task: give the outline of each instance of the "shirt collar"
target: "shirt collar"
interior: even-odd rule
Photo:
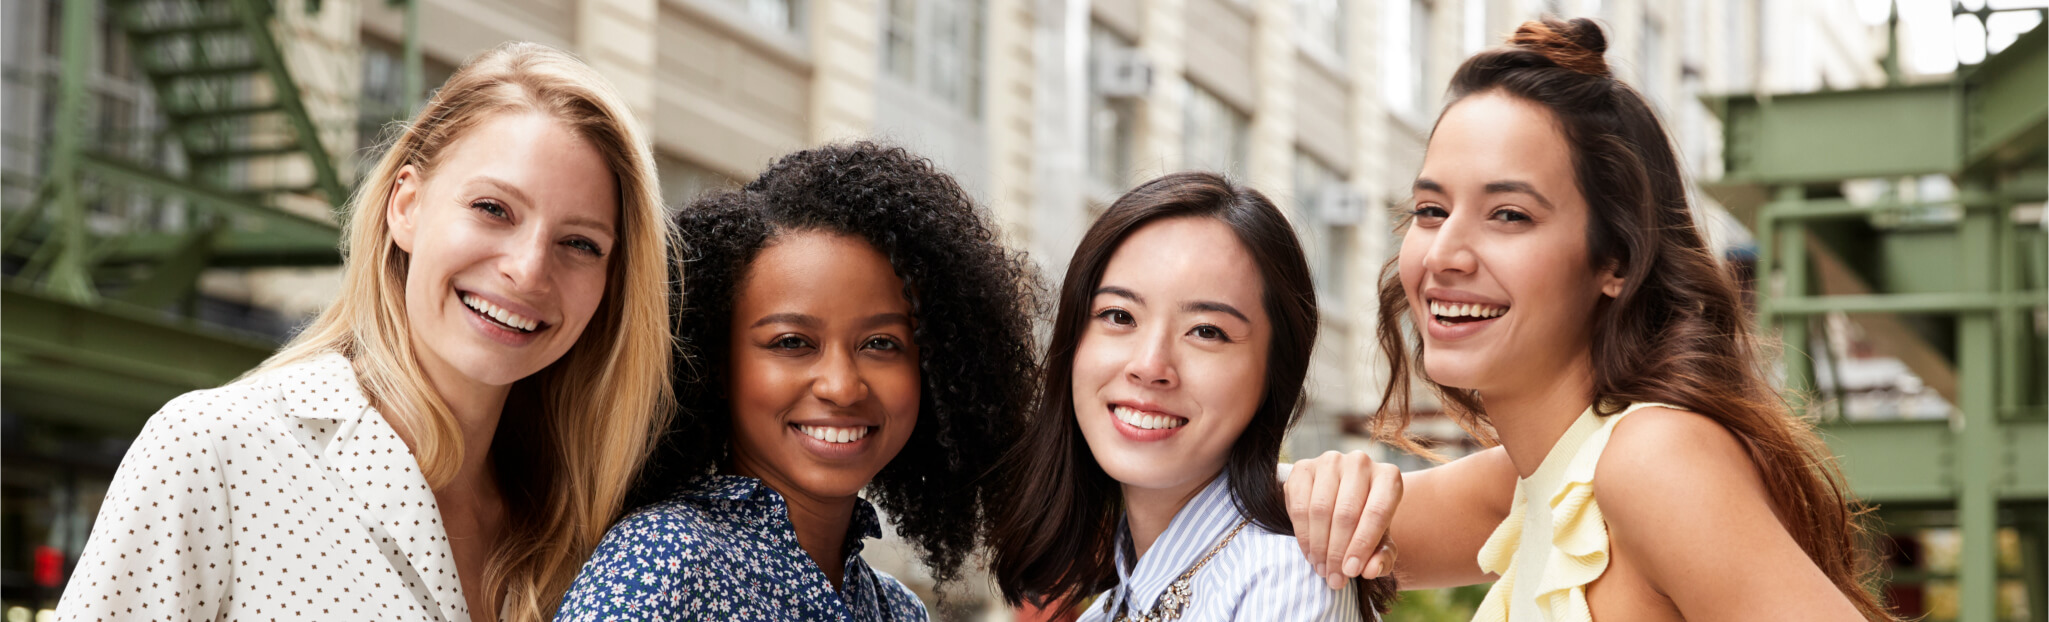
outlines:
[[[1131,612],[1147,611],[1171,583],[1213,547],[1226,533],[1243,519],[1229,490],[1227,477],[1220,472],[1177,513],[1146,554],[1132,563],[1128,561],[1135,553],[1130,538],[1128,519],[1120,522],[1116,550],[1117,587],[1112,590],[1109,608],[1113,613],[1121,600],[1128,600]]]
[[[691,499],[738,502],[771,506],[787,520],[787,506],[783,496],[757,478],[727,474],[710,474],[698,477],[684,486],[681,495]],[[876,510],[868,500],[857,498],[849,528],[847,541],[850,555],[858,555],[864,547],[864,539],[878,539],[883,536]]]
[[[261,375],[262,380],[251,380],[267,383],[275,392],[285,413],[296,418],[344,421],[357,419],[371,405],[350,360],[339,352],[326,352]]]

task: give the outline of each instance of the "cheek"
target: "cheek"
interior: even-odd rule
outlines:
[[[1106,339],[1092,335],[1084,335],[1078,342],[1072,364],[1072,391],[1075,398],[1094,397],[1116,376],[1117,371],[1123,367],[1116,348],[1110,347]]]
[[[915,354],[911,354],[908,363],[896,364],[865,374],[873,392],[885,412],[885,416],[908,435],[908,427],[900,424],[915,422],[918,415],[922,385]]]
[[[730,357],[728,388],[735,427],[742,430],[757,426],[779,427],[779,413],[786,410],[802,397],[804,385],[795,381],[798,375],[790,373],[764,356],[741,353]]]

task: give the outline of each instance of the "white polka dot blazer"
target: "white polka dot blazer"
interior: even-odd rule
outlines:
[[[122,461],[57,611],[60,620],[351,620],[469,620],[468,614],[436,502],[407,446],[366,399],[347,359],[333,353],[214,389],[189,393],[170,402],[151,418]]]

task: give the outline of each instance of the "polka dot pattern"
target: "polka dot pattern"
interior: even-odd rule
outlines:
[[[183,394],[153,415],[122,461],[58,608],[58,619],[84,621],[185,620],[439,620],[465,622],[470,619],[435,500],[407,446],[366,399],[347,359],[332,353],[215,389]]]

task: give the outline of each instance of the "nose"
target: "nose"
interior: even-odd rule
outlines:
[[[1161,334],[1152,336],[1135,347],[1125,369],[1128,379],[1135,384],[1152,389],[1170,389],[1178,386],[1178,374],[1173,361],[1172,335],[1160,330]]]
[[[1471,274],[1477,270],[1477,257],[1471,246],[1471,235],[1467,230],[1469,224],[1455,213],[1435,229],[1427,248],[1423,266],[1427,272],[1445,272],[1463,274]]]
[[[866,399],[871,391],[853,358],[854,353],[844,348],[828,348],[814,368],[815,375],[811,384],[813,394],[821,400],[838,407],[850,407]]]
[[[524,293],[544,293],[549,287],[549,263],[554,245],[544,232],[537,232],[532,235],[520,236],[507,240],[507,246],[498,263],[500,272],[515,288]]]

